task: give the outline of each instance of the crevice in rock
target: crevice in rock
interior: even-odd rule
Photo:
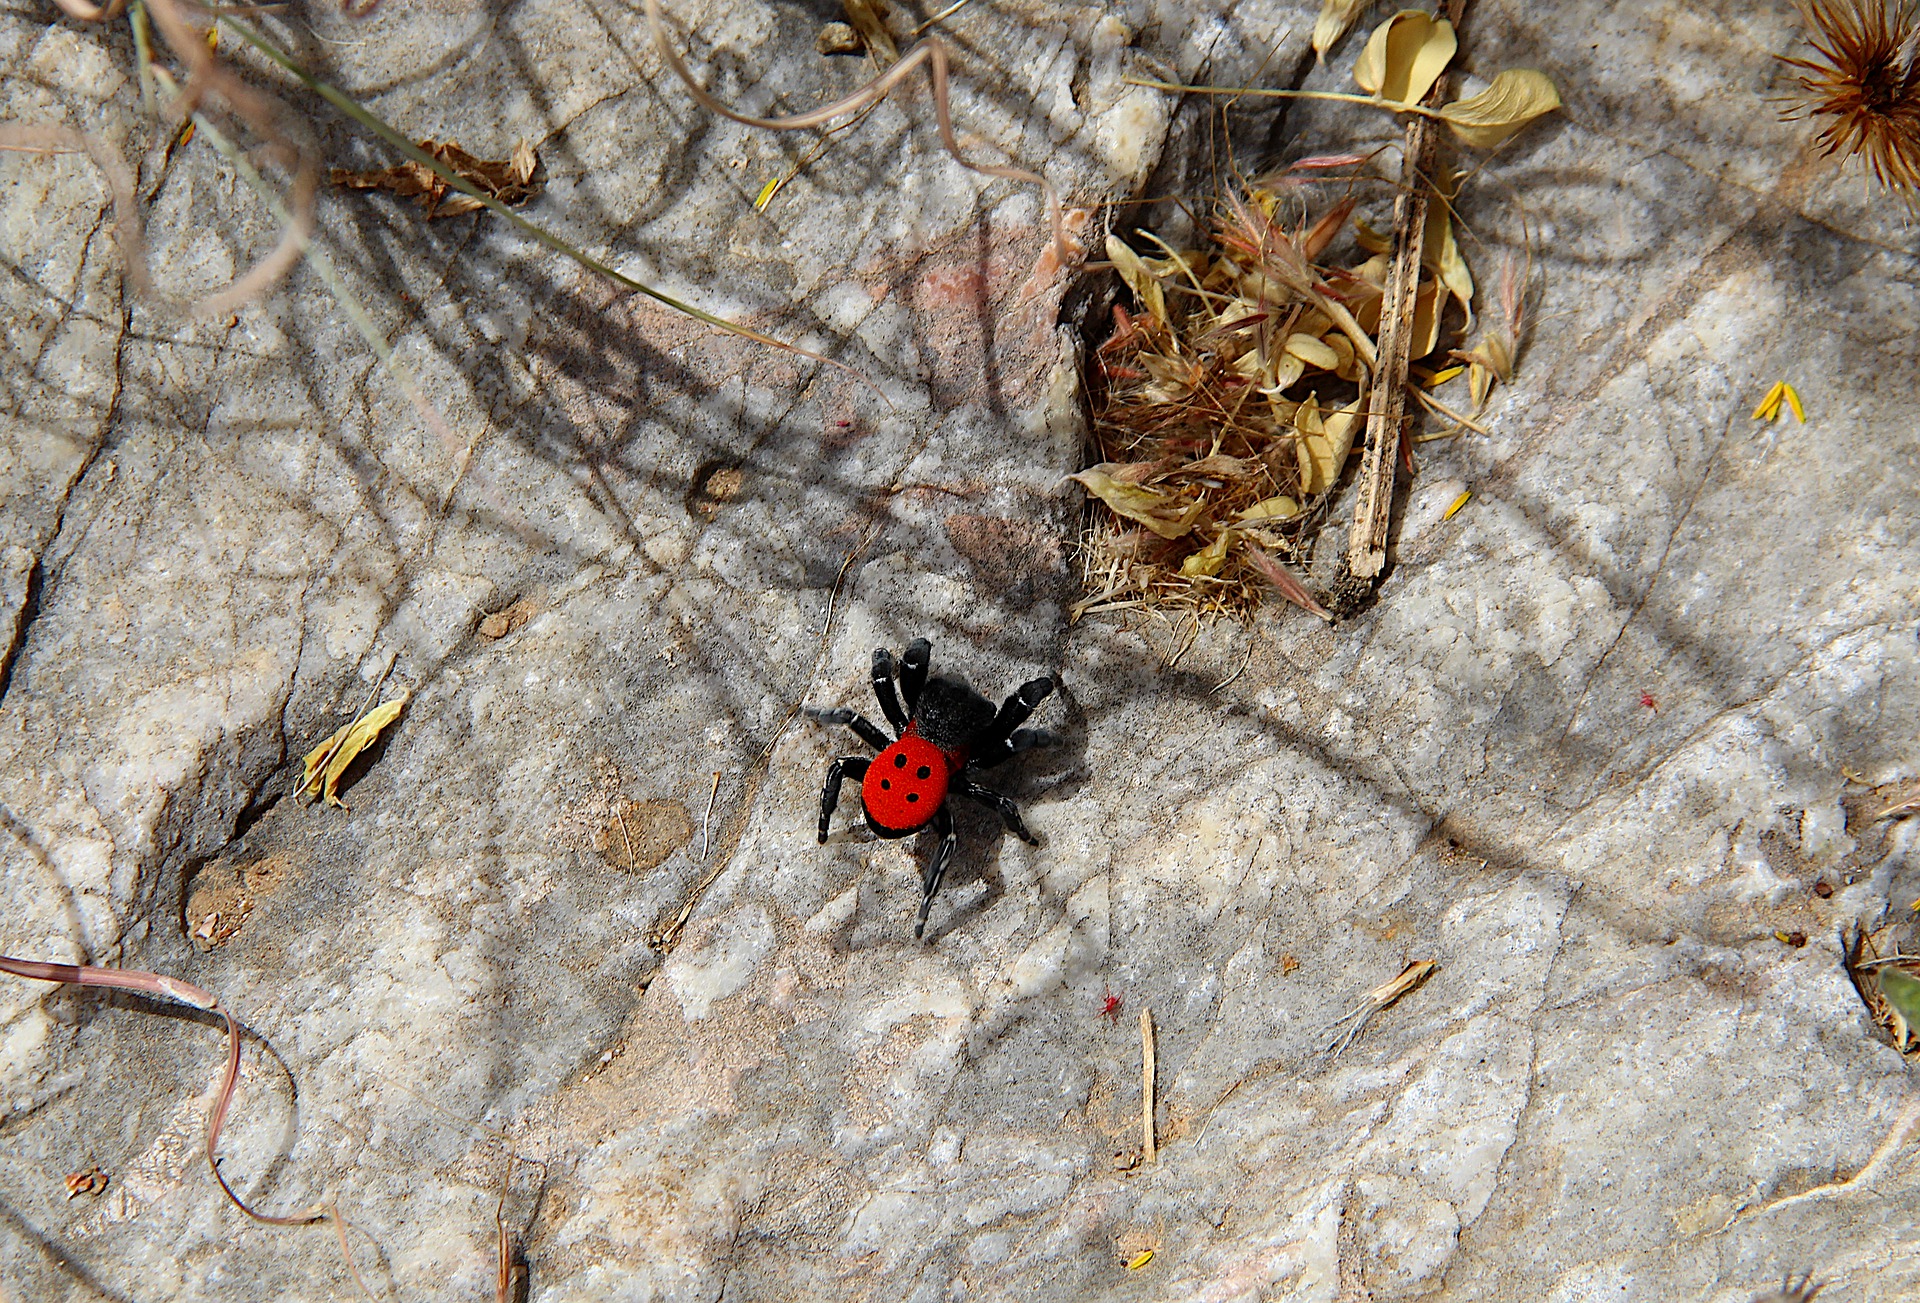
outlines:
[[[0,650],[0,704],[4,704],[13,676],[19,653],[25,645],[30,629],[40,610],[44,573],[40,559],[36,558],[28,573],[23,601],[17,613],[4,650]]]

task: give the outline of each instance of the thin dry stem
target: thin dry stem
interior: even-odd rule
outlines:
[[[933,90],[937,129],[944,148],[960,165],[979,174],[1038,186],[1043,195],[1055,256],[1061,267],[1071,266],[1078,253],[1068,235],[1058,192],[1044,176],[1018,167],[970,162],[963,153],[951,120],[949,88],[949,56],[945,44],[936,37],[926,37],[908,51],[893,65],[860,89],[809,112],[778,118],[763,118],[737,113],[700,86],[668,39],[658,0],[645,0],[648,20],[659,54],[702,107],[729,120],[760,129],[780,131],[825,127],[837,118],[859,112],[880,101],[923,63],[927,65]]]
[[[260,1223],[279,1226],[309,1225],[325,1219],[329,1214],[322,1208],[302,1214],[275,1215],[258,1212],[235,1194],[219,1169],[216,1158],[217,1143],[236,1088],[240,1061],[240,1037],[237,1023],[212,994],[188,983],[152,972],[45,962],[0,956],[0,970],[25,978],[55,983],[128,990],[166,997],[195,1008],[219,1014],[227,1029],[228,1050],[223,1077],[208,1121],[205,1154],[210,1171],[230,1202],[248,1217]]]

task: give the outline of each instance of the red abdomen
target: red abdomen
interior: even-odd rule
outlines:
[[[925,826],[945,801],[953,765],[949,756],[910,729],[903,736],[882,751],[872,762],[862,786],[862,799],[867,813],[876,825],[889,831],[909,831]]]

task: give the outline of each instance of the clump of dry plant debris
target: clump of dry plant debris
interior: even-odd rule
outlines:
[[[1347,463],[1385,389],[1408,392],[1457,431],[1473,427],[1495,384],[1509,380],[1520,343],[1524,277],[1503,268],[1496,310],[1471,349],[1462,337],[1473,322],[1474,282],[1453,228],[1454,170],[1422,166],[1418,181],[1431,189],[1411,217],[1398,210],[1391,236],[1357,223],[1344,241],[1357,202],[1350,192],[1324,202],[1316,178],[1354,182],[1366,156],[1332,154],[1300,160],[1281,173],[1237,185],[1217,201],[1205,247],[1177,251],[1145,231],[1136,247],[1109,236],[1106,250],[1136,306],[1115,306],[1112,333],[1096,349],[1089,379],[1098,463],[1075,477],[1102,506],[1084,543],[1088,595],[1075,612],[1174,606],[1196,614],[1245,615],[1272,591],[1329,619],[1299,575]],[[1559,103],[1551,81],[1531,70],[1501,72],[1480,95],[1432,108],[1457,39],[1446,19],[1411,12],[1397,15],[1375,31],[1354,72],[1366,94],[1234,91],[1358,102],[1446,126],[1459,144],[1490,149]],[[1474,414],[1453,412],[1427,391],[1465,371]],[[1405,361],[1431,357],[1442,366],[1407,373]],[[1399,364],[1386,365],[1390,338]]]
[[[1800,0],[1799,8],[1812,33],[1815,59],[1783,58],[1786,65],[1801,70],[1795,81],[1795,101],[1787,115],[1817,118],[1823,125],[1815,141],[1824,155],[1861,156],[1879,182],[1911,206],[1920,206],[1920,8],[1911,0]]]

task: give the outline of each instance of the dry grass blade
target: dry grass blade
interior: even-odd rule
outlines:
[[[1056,260],[1061,268],[1072,265],[1078,253],[1068,235],[1058,192],[1044,176],[1021,168],[970,162],[962,152],[951,118],[949,89],[949,58],[945,44],[935,37],[926,37],[872,81],[847,96],[809,112],[778,118],[762,118],[738,113],[701,87],[668,39],[658,0],[646,0],[646,10],[657,51],[698,103],[707,110],[735,122],[760,129],[779,131],[825,127],[836,119],[862,111],[882,99],[925,62],[932,82],[938,134],[946,150],[961,166],[980,174],[1034,185],[1042,192]]]
[[[183,87],[166,108],[176,123],[186,122],[208,99],[222,100],[265,144],[265,155],[293,175],[288,199],[293,221],[285,225],[275,248],[223,290],[202,298],[193,309],[205,316],[224,315],[259,295],[285,275],[301,257],[303,245],[312,229],[318,173],[310,151],[301,147],[281,124],[293,120],[290,111],[275,97],[253,88],[216,60],[203,35],[189,23],[174,0],[141,0],[140,6],[189,73]]]
[[[1330,1057],[1337,1057],[1361,1032],[1372,1015],[1385,1009],[1407,994],[1416,989],[1437,969],[1437,960],[1409,961],[1398,975],[1368,992],[1358,1007],[1329,1026],[1329,1030],[1350,1021],[1354,1024],[1329,1050]]]
[[[245,41],[352,120],[363,125],[407,159],[429,170],[451,190],[476,200],[537,243],[626,288],[650,297],[668,308],[720,330],[833,367],[874,390],[890,408],[894,404],[867,375],[845,363],[705,311],[616,270],[532,222],[481,189],[335,87],[315,77],[252,28],[230,16],[221,19]]]
[[[226,1024],[228,1047],[225,1070],[208,1123],[205,1151],[208,1166],[228,1201],[250,1218],[266,1225],[295,1226],[314,1224],[330,1216],[324,1208],[286,1216],[257,1212],[235,1194],[220,1171],[216,1158],[217,1143],[237,1085],[240,1058],[240,1038],[237,1023],[213,995],[189,983],[151,972],[43,962],[0,956],[0,970],[27,979],[81,986],[120,989],[169,998],[189,1006],[218,1014]]]
[[[0,150],[40,153],[84,152],[94,163],[108,184],[115,214],[115,235],[126,263],[128,277],[141,293],[151,293],[152,285],[132,175],[120,151],[106,140],[70,127],[51,124],[0,124]]]

